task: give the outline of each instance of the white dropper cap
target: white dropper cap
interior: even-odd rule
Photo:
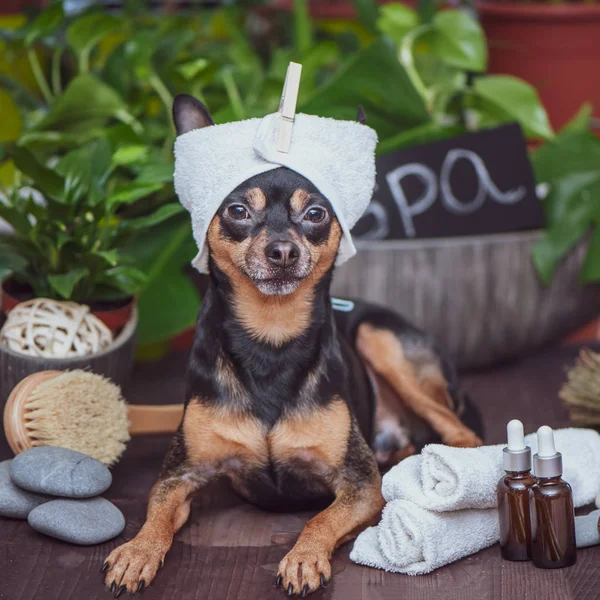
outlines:
[[[524,428],[522,422],[516,419],[512,419],[507,426],[508,451],[520,451],[525,449],[524,436]]]
[[[538,429],[537,434],[538,452],[534,457],[534,469],[536,477],[545,478],[561,476],[563,471],[562,464],[562,455],[556,451],[553,430],[548,426],[543,426]]]
[[[516,472],[530,471],[531,467],[531,449],[525,445],[524,438],[524,430],[522,422],[516,419],[512,419],[507,426],[507,436],[508,444],[503,453],[503,462],[505,471]]]

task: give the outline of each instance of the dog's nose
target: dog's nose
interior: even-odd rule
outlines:
[[[267,246],[265,250],[266,257],[271,264],[284,268],[292,265],[297,262],[300,255],[300,251],[297,245],[291,242],[278,241],[274,241]]]

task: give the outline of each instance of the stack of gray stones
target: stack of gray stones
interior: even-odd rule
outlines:
[[[120,534],[125,526],[125,518],[119,509],[106,499],[99,497],[112,483],[111,473],[102,463],[82,453],[59,447],[37,447],[25,451],[11,460],[0,462],[0,517],[26,519],[32,528],[41,533],[73,544],[92,545],[104,542]]]

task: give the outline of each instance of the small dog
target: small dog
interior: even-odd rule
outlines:
[[[183,420],[171,444],[160,475],[150,494],[146,523],[134,539],[114,550],[104,562],[105,583],[117,597],[125,590],[134,594],[152,582],[177,532],[188,519],[192,495],[217,477],[226,477],[236,491],[251,502],[270,510],[297,510],[328,506],[308,522],[293,548],[280,562],[276,582],[289,594],[305,595],[326,585],[331,576],[330,560],[334,549],[378,520],[384,504],[378,462],[391,464],[429,442],[440,439],[451,446],[480,446],[478,415],[459,388],[454,370],[428,337],[391,311],[360,302],[346,303],[351,312],[333,311],[329,290],[342,230],[329,202],[309,180],[283,166],[247,180],[224,199],[208,230],[210,284],[199,315],[188,368],[186,404]],[[178,134],[214,124],[204,105],[187,95],[175,99],[173,114]],[[471,419],[473,430],[460,420]]]

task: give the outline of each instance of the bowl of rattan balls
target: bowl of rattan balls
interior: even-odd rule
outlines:
[[[13,387],[31,373],[46,370],[64,370],[85,369],[106,376],[119,385],[124,385],[130,376],[133,364],[137,321],[136,311],[122,330],[115,337],[107,326],[93,314],[87,305],[41,298],[36,298],[18,304],[8,313],[0,331],[0,403],[4,403]]]

